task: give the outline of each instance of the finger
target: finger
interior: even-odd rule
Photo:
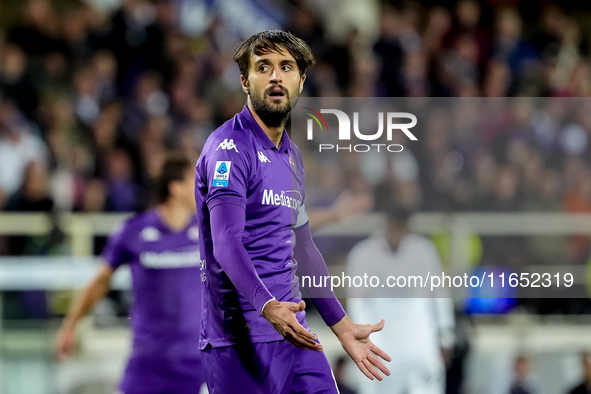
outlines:
[[[307,345],[315,350],[320,350],[320,352],[323,348],[323,347],[317,340],[316,336],[313,334],[302,328],[302,330],[300,331],[294,331],[295,335],[299,338],[298,339]]]
[[[356,362],[356,363],[358,367],[361,371],[368,379],[373,380],[374,380],[374,376],[368,371],[363,362],[360,361]]]
[[[306,336],[294,330],[293,329],[290,333],[290,335],[291,335],[299,341],[299,342],[304,343],[308,346],[314,346],[319,342],[317,342]]]
[[[322,345],[316,342],[311,342],[299,336],[295,332],[291,332],[286,335],[286,339],[295,346],[300,348],[309,350],[322,351],[323,349]]]
[[[362,359],[363,364],[373,376],[375,376],[379,381],[383,380],[383,377],[382,376],[374,366],[370,363],[368,359],[364,359],[363,361]]]
[[[377,332],[383,329],[385,322],[383,318],[379,323],[372,325],[372,332]]]
[[[296,320],[294,324],[289,324],[289,327],[297,334],[306,338],[307,338],[313,342],[317,342],[317,336],[312,333],[305,328]]]
[[[305,310],[306,305],[304,301],[303,300],[299,303],[297,304],[293,302],[284,302],[286,303],[289,310],[295,313],[295,312],[299,312]]]
[[[371,352],[372,352],[386,361],[390,362],[391,361],[391,357],[384,351],[380,348],[376,346],[376,345],[372,343],[370,348]]]
[[[369,362],[379,369],[379,370],[387,376],[391,375],[389,370],[375,355],[371,354],[368,357]]]
[[[300,347],[306,350],[311,350],[321,352],[323,351],[323,347],[322,345],[318,343],[314,343],[312,344],[308,342],[302,342],[301,340],[300,344],[301,346]]]
[[[303,301],[302,299],[298,305],[298,311],[304,311],[306,307],[306,304],[304,300]]]
[[[312,333],[305,328],[298,322],[296,320],[295,324],[291,324],[287,327],[292,330],[294,336],[297,337],[302,341],[318,349],[318,345],[322,346],[318,342],[316,335]]]
[[[65,345],[61,345],[57,348],[56,353],[56,358],[58,362],[62,362],[64,360],[67,353],[67,351],[64,346]]]
[[[300,348],[305,349],[307,348],[305,344],[302,343],[296,338],[289,334],[284,336],[284,338],[289,342],[296,347]]]
[[[315,339],[313,339],[308,336],[306,336],[302,334],[296,333],[296,336],[306,343],[313,345],[318,344],[317,340]]]

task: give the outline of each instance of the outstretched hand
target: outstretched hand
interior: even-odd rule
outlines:
[[[296,312],[304,311],[306,305],[303,300],[298,304],[291,302],[282,302],[274,300],[268,303],[264,308],[262,314],[284,338],[295,346],[300,348],[321,351],[323,350],[322,345],[317,342],[316,336],[304,328],[298,321],[296,317]]]
[[[62,327],[59,332],[57,337],[56,352],[56,357],[58,362],[64,361],[67,356],[73,353],[76,341],[74,329],[69,327]]]
[[[386,361],[391,361],[390,356],[374,344],[369,338],[370,334],[381,330],[384,326],[384,319],[377,324],[368,324],[362,325],[353,323],[347,315],[343,319],[331,327],[344,349],[362,372],[371,380],[377,379],[381,381],[383,378],[379,371],[388,376],[390,375],[390,371],[382,362],[380,358]]]

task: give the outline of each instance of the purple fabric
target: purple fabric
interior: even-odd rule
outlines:
[[[199,394],[201,388],[205,382],[205,375],[201,360],[202,354],[194,355],[163,356],[157,357],[151,356],[133,355],[129,360],[122,380],[119,386],[119,390],[125,394],[155,394],[170,393]]]
[[[203,352],[203,360],[208,388],[210,394],[229,394],[238,393],[261,394],[305,394],[309,393],[326,394],[337,394],[338,392],[328,361],[324,353],[311,350],[306,350],[295,347],[285,340],[263,343],[243,343],[231,346],[216,348],[209,346]]]
[[[242,249],[237,252],[238,245],[242,245],[247,254],[256,274],[268,292],[279,301],[300,303],[301,297],[292,273],[291,254],[292,229],[304,200],[304,170],[300,152],[284,131],[278,149],[256,122],[246,105],[243,110],[212,133],[205,144],[196,166],[195,195],[201,235],[200,244],[201,256],[204,261],[204,302],[202,330],[199,348],[204,349],[209,343],[214,347],[228,346],[241,342],[267,342],[284,339],[259,313],[262,299],[269,300],[268,294],[265,298],[259,284],[251,295],[248,290],[241,290],[236,287],[251,286],[258,281],[248,283],[239,273],[242,268],[231,254],[242,255],[239,259],[245,261]],[[229,227],[221,231],[228,235],[217,238],[214,245],[212,226],[229,226],[234,229],[235,225],[218,223],[235,220],[234,214],[221,214],[230,204],[245,208],[240,214],[244,219],[233,234]],[[296,314],[299,322],[306,328],[305,311]],[[212,217],[213,211],[218,211],[221,219]],[[229,265],[230,273],[221,266]]]
[[[308,223],[294,230],[296,238],[294,249],[294,257],[298,264],[298,274],[319,277],[324,277],[329,275],[325,261],[313,241],[311,231]],[[308,294],[325,322],[329,326],[336,324],[345,316],[345,312],[334,292],[327,288],[325,289],[314,289],[316,293]]]
[[[257,275],[252,262],[242,243],[245,221],[245,210],[243,206],[226,202],[215,205],[210,212],[214,256],[239,292],[253,305],[260,315],[264,303],[274,298]]]
[[[132,353],[122,383],[124,393],[149,393],[164,392],[166,387],[172,392],[198,392],[188,388],[202,380],[199,361],[201,354],[198,344],[202,305],[202,286],[199,251],[197,245],[199,234],[196,217],[181,231],[172,230],[163,223],[155,210],[150,210],[125,221],[122,227],[110,237],[102,253],[103,259],[114,269],[124,264],[130,265],[134,300],[130,313],[130,321],[133,334]],[[174,390],[179,387],[187,388]]]

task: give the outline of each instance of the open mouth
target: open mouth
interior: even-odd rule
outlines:
[[[269,96],[274,98],[277,99],[281,98],[285,96],[285,93],[283,89],[279,87],[278,87],[271,89],[269,93],[268,94]]]

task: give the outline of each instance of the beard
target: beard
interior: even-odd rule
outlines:
[[[251,92],[250,95],[251,100],[254,110],[266,126],[272,128],[283,127],[289,117],[291,110],[291,101],[288,89],[282,88],[282,90],[286,99],[286,103],[276,103],[268,104],[266,99],[273,87],[266,89],[261,95],[256,92]]]

